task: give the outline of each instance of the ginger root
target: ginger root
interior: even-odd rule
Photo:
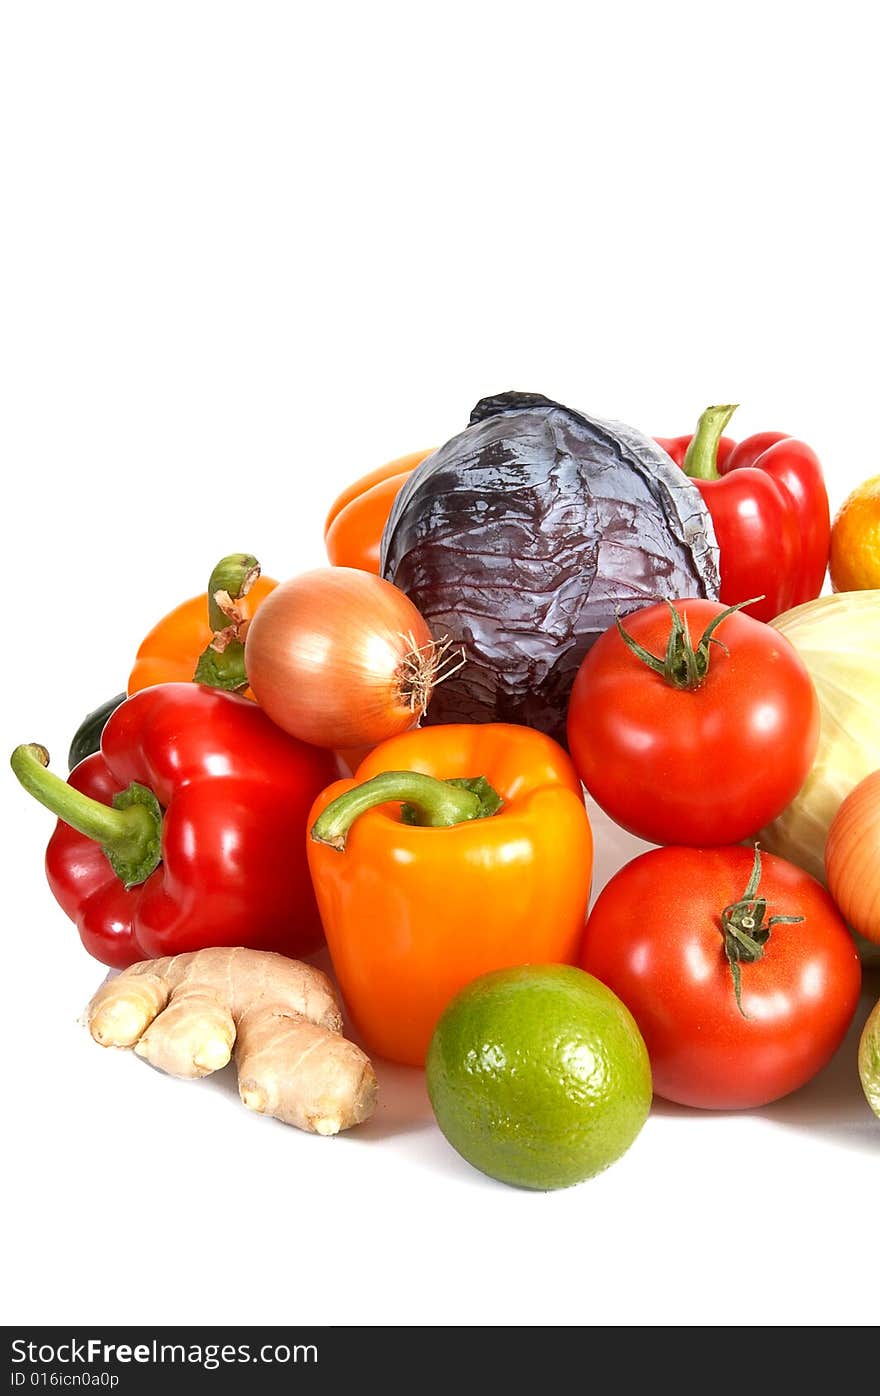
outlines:
[[[361,1049],[342,1036],[341,1013],[329,979],[318,969],[275,953],[241,948],[213,948],[135,964],[97,990],[87,1010],[90,1035],[103,1047],[131,1048],[159,1069],[181,1078],[198,1078],[223,1067],[235,1056],[241,1101],[249,1108],[305,1130],[328,1136],[367,1120],[374,1108],[378,1085],[370,1062]]]

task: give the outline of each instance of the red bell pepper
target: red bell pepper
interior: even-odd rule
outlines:
[[[695,435],[655,439],[696,483],[711,515],[720,551],[721,601],[728,606],[761,597],[743,609],[758,619],[768,621],[792,607],[819,596],[824,582],[830,546],[830,518],[828,498],[820,462],[809,445],[779,432],[757,433],[737,443],[722,434],[736,406],[711,406],[702,415]]]
[[[322,935],[304,847],[307,818],[314,797],[339,774],[334,756],[282,733],[255,704],[244,698],[192,683],[168,683],[140,691],[114,711],[103,730],[100,751],[78,764],[67,783],[47,770],[48,754],[38,745],[19,746],[11,761],[20,783],[60,818],[45,855],[47,876],[56,899],[78,927],[85,949],[104,963],[120,969],[138,961],[214,946],[244,946],[299,956],[317,947]]]

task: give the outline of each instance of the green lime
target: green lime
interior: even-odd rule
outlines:
[[[426,1063],[428,1093],[438,1124],[451,1145],[474,1167],[503,1182],[540,1191],[566,1187],[592,1177],[616,1161],[631,1145],[648,1116],[652,1097],[652,1078],[647,1050],[634,1018],[614,993],[592,975],[568,965],[521,966],[486,974],[463,989],[447,1007],[434,1032]]]
[[[874,1113],[880,1116],[880,1000],[867,1018],[860,1040],[858,1062],[862,1085],[869,1104]]]

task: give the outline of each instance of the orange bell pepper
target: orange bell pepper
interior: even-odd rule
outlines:
[[[378,574],[381,540],[385,525],[398,492],[412,472],[433,451],[421,451],[402,456],[361,477],[339,495],[330,509],[325,525],[325,546],[331,565],[352,567]]]
[[[250,697],[244,665],[243,642],[247,624],[259,604],[278,583],[273,579],[262,577],[256,559],[250,555],[238,554],[223,558],[211,574],[207,597],[204,593],[180,604],[153,627],[140,646],[127,685],[128,695],[159,683],[197,680],[211,686],[241,692]]]
[[[532,729],[507,724],[457,724],[418,729],[380,744],[360,765],[356,779],[335,782],[317,798],[310,815],[309,864],[333,965],[349,1014],[370,1050],[395,1062],[422,1066],[434,1027],[447,1003],[464,985],[485,972],[522,963],[575,962],[584,927],[592,875],[592,835],[579,780],[566,753],[551,738]]]

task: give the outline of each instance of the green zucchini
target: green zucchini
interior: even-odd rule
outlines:
[[[100,749],[100,741],[103,728],[111,715],[128,696],[124,692],[116,695],[88,714],[80,724],[72,739],[68,756],[68,770],[72,771],[77,764]]]

